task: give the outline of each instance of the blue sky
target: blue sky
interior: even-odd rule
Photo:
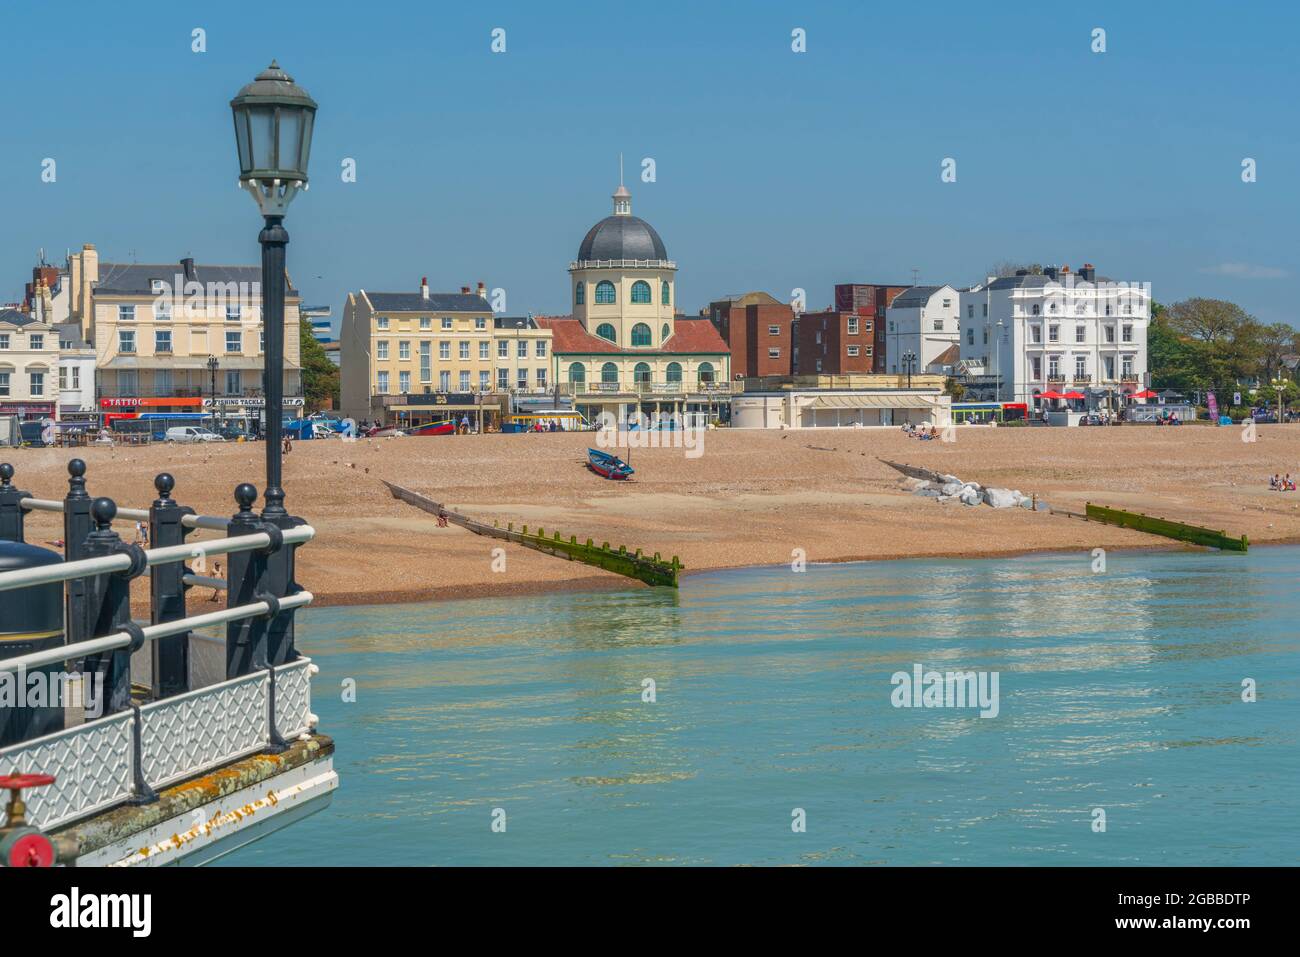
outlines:
[[[625,154],[635,213],[654,223],[679,266],[678,307],[692,314],[714,297],[761,288],[785,299],[795,287],[806,289],[811,309],[829,304],[835,282],[870,281],[971,283],[1001,259],[1096,265],[1102,275],[1150,282],[1160,302],[1198,295],[1233,299],[1264,321],[1293,321],[1300,183],[1300,14],[1294,4],[1164,3],[479,3],[73,3],[0,7],[6,93],[0,105],[0,302],[16,299],[41,246],[52,262],[88,241],[115,260],[256,262],[259,221],[252,200],[239,191],[228,100],[274,56],[320,103],[309,190],[290,210],[290,272],[308,300],[340,308],[347,289],[414,290],[423,274],[438,291],[483,281],[506,290],[508,312],[567,312],[567,266],[589,225],[609,213],[619,151]],[[807,30],[807,53],[791,52],[791,29]],[[206,29],[207,53],[191,53],[191,30]],[[1241,183],[1244,157],[1257,160],[1258,182]],[[357,183],[340,181],[344,157],[357,160]],[[638,180],[643,157],[656,161],[656,183]],[[957,182],[940,182],[940,163],[957,160]],[[506,53],[489,51],[495,27],[506,29]],[[45,157],[57,161],[57,182],[40,181]],[[1090,51],[1095,27],[1106,29],[1106,53]]]

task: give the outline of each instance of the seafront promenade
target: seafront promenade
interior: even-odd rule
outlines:
[[[1042,513],[942,504],[910,494],[900,477],[877,458],[907,462],[1038,495],[1053,507],[1080,511],[1087,500],[1248,535],[1252,544],[1300,541],[1300,493],[1272,492],[1267,478],[1275,473],[1300,473],[1300,426],[1260,426],[1255,443],[1242,442],[1239,427],[1088,429],[960,428],[953,443],[916,441],[895,430],[709,431],[698,458],[679,448],[632,449],[635,480],[625,483],[604,482],[582,466],[592,434],[498,435],[298,442],[284,462],[289,511],[311,517],[319,537],[300,559],[299,574],[324,605],[537,593],[557,590],[640,587],[617,576],[516,548],[507,548],[505,570],[494,570],[491,550],[499,544],[438,522],[393,499],[380,480],[396,481],[485,521],[513,522],[679,556],[691,574],[708,569],[789,563],[796,548],[813,561],[1011,554],[1069,549],[1172,547],[1147,535]],[[82,450],[91,495],[111,495],[123,506],[146,506],[139,493],[160,470],[176,475],[176,500],[211,515],[234,512],[229,490],[236,475],[260,482],[261,446],[227,444],[201,447],[161,446]],[[37,449],[11,453],[20,487],[48,490],[66,485],[66,451]],[[30,514],[31,542],[58,539],[57,515]]]

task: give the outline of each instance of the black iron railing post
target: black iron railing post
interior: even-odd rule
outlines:
[[[16,542],[24,542],[24,516],[25,512],[20,503],[23,498],[30,497],[30,493],[18,489],[12,485],[12,479],[15,472],[14,467],[9,463],[2,463],[0,467],[0,540]]]
[[[179,634],[152,642],[152,691],[155,700],[189,691],[190,663],[190,632]],[[179,506],[170,496],[176,480],[168,473],[160,473],[153,481],[159,496],[150,507],[150,544],[156,548],[183,544],[190,531],[182,522],[183,516],[195,513],[191,508]],[[178,620],[186,616],[186,592],[188,588],[183,579],[190,570],[181,562],[171,562],[151,567],[151,624]]]
[[[144,642],[143,632],[130,618],[130,582],[146,569],[145,551],[138,545],[124,543],[110,525],[117,513],[117,505],[110,498],[97,498],[92,502],[91,513],[95,527],[85,539],[85,557],[101,557],[124,553],[132,558],[131,566],[123,571],[95,575],[88,579],[87,600],[90,637],[102,637],[122,631],[133,633],[133,640],[129,646],[87,656],[83,665],[87,679],[94,681],[101,696],[99,714],[88,714],[87,718],[121,712],[131,705],[130,657]]]
[[[236,553],[229,555],[227,601],[230,606],[265,601],[272,609],[268,615],[229,623],[227,627],[227,678],[233,678],[272,666],[283,665],[298,658],[294,643],[294,609],[279,610],[279,600],[299,590],[294,578],[294,553],[297,545],[283,543],[283,531],[305,524],[301,519],[286,514],[278,517],[260,517],[251,510],[258,494],[252,485],[245,483],[235,489],[235,498],[241,509],[232,518],[228,528],[228,536],[266,533],[272,542],[261,550]]]
[[[86,464],[78,458],[68,462],[69,488],[64,500],[63,523],[64,554],[67,562],[86,558],[85,541],[93,526],[91,515],[92,500],[86,490]],[[66,632],[68,644],[91,638],[86,599],[90,580],[81,578],[68,580],[66,592]]]

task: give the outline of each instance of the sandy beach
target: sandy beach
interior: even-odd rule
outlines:
[[[297,443],[284,463],[288,508],[317,528],[317,539],[300,550],[299,579],[321,605],[448,599],[572,589],[645,587],[614,574],[508,545],[505,571],[493,571],[492,549],[502,544],[453,527],[439,528],[434,518],[391,498],[380,478],[407,486],[476,518],[528,525],[679,557],[690,572],[789,562],[797,548],[812,562],[943,556],[983,557],[1048,550],[1183,547],[1151,536],[1042,512],[945,504],[911,494],[902,477],[878,460],[891,459],[955,474],[963,479],[1033,493],[1053,507],[1081,511],[1087,500],[1246,534],[1254,544],[1300,541],[1300,494],[1269,491],[1268,475],[1300,471],[1300,426],[1264,426],[1253,444],[1242,441],[1239,427],[959,428],[954,443],[920,442],[894,430],[761,432],[720,430],[706,434],[699,458],[679,448],[633,448],[634,481],[606,482],[583,467],[592,434],[491,435]],[[176,476],[175,499],[208,515],[234,512],[232,489],[239,481],[263,482],[261,444],[82,449],[90,494],[111,496],[122,506],[146,507],[153,497],[152,476],[163,470]],[[68,450],[21,450],[0,455],[17,466],[16,485],[46,499],[65,494]],[[34,512],[28,516],[28,541],[42,544],[62,537],[59,516]],[[118,529],[129,540],[134,530],[124,523]]]

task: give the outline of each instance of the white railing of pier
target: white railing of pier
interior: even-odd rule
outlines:
[[[121,552],[107,556],[100,556],[0,573],[0,592],[33,585],[57,582],[126,570],[132,566],[130,553]],[[215,539],[145,550],[147,567],[205,556],[219,555],[267,548],[271,543],[271,537],[267,533],[260,532],[247,535]],[[311,540],[316,533],[312,526],[304,525],[283,531],[283,543],[288,544],[300,544]]]
[[[139,707],[139,757],[134,742],[135,709],[94,720],[79,726],[0,749],[0,773],[56,773],[55,783],[26,792],[27,822],[47,831],[132,799],[137,776],[154,788],[161,788],[266,749],[277,735],[288,741],[310,732],[318,721],[311,712],[310,677],[319,670],[305,656],[270,671],[266,669]],[[275,681],[275,728],[271,723],[271,681]],[[6,817],[0,808],[0,827]]]
[[[226,531],[231,521],[225,518],[192,514],[186,514],[181,519],[182,525],[189,528],[200,528],[209,530]],[[59,500],[49,500],[26,497],[18,502],[23,509],[62,513],[65,509],[64,502]],[[115,520],[148,521],[151,517],[148,509],[138,509],[121,507],[117,509]]]
[[[122,648],[131,645],[132,636],[126,632],[116,632],[109,635],[65,645],[58,645],[42,650],[0,660],[0,673],[33,669]],[[184,633],[204,627],[270,614],[273,609],[271,603],[259,601],[175,620],[141,627],[146,642]],[[279,610],[288,610],[309,605],[314,597],[311,592],[301,591],[279,600]]]

